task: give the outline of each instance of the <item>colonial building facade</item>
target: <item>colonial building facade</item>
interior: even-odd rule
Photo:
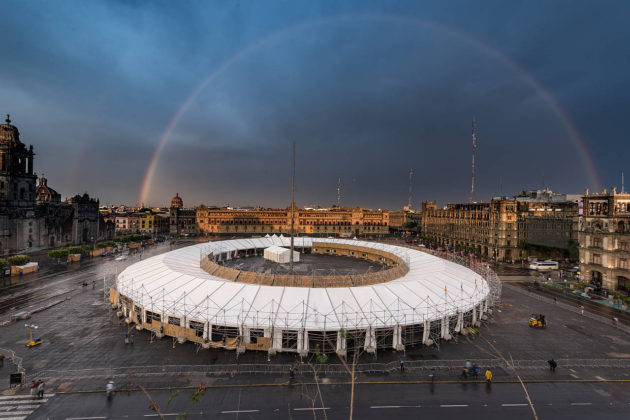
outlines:
[[[46,178],[41,177],[36,189],[37,176],[34,171],[34,153],[32,145],[27,148],[21,141],[18,128],[12,124],[8,115],[4,124],[0,124],[0,256],[18,252],[26,252],[30,249],[56,247],[68,242],[80,244],[99,239],[99,224],[98,201],[90,198],[87,194],[73,197],[66,202],[61,202],[59,194],[48,186]]]
[[[175,197],[171,201],[171,205],[169,209],[169,218],[170,228],[169,230],[171,235],[190,235],[199,233],[199,228],[197,224],[197,209],[193,208],[184,208],[182,199],[177,192]]]
[[[579,220],[580,250],[580,271],[583,279],[610,290],[617,289],[629,290],[630,284],[630,193],[617,193],[614,187],[609,194],[605,189],[602,193],[589,193],[588,189],[583,197],[583,204]]]
[[[433,238],[440,244],[451,246],[465,246],[474,248],[481,255],[503,261],[523,259],[539,253],[542,248],[562,250],[568,251],[572,240],[577,243],[578,198],[561,194],[554,194],[548,190],[525,191],[512,198],[493,198],[489,203],[475,203],[449,204],[444,208],[437,208],[436,204],[431,202],[423,202],[422,223],[422,234]]]
[[[373,210],[360,208],[300,209],[294,203],[293,208],[294,230],[295,234],[316,235],[330,235],[351,237],[361,235],[372,235],[387,234],[389,230],[389,211]],[[291,230],[291,207],[280,209],[237,210],[231,209],[211,209],[205,206],[199,206],[196,211],[196,222],[201,233],[216,234],[288,234]]]

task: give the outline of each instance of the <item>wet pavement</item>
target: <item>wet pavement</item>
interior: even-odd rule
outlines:
[[[118,368],[123,372],[131,372],[137,366],[148,367],[137,379],[148,386],[188,386],[192,384],[248,386],[262,383],[283,384],[289,379],[287,374],[261,374],[208,376],[193,369],[181,374],[160,371],[165,366],[214,366],[226,364],[280,364],[300,361],[296,354],[281,354],[269,358],[265,352],[248,352],[238,357],[234,352],[217,349],[204,350],[191,343],[178,344],[169,339],[157,340],[146,331],[136,332],[134,345],[124,343],[124,333],[130,330],[115,314],[103,297],[103,278],[136,261],[132,259],[124,262],[101,262],[58,273],[42,273],[39,277],[0,291],[0,320],[8,319],[10,314],[38,307],[55,300],[65,299],[57,305],[33,315],[31,319],[0,328],[0,348],[14,351],[21,358],[29,379],[38,375],[49,378],[49,390],[56,393],[98,389],[106,377],[98,369]],[[593,405],[608,401],[618,402],[627,397],[627,383],[598,383],[609,380],[630,381],[630,368],[597,366],[598,359],[630,359],[630,335],[605,322],[580,315],[574,308],[531,297],[505,286],[500,305],[480,329],[480,335],[458,336],[456,340],[435,346],[410,348],[404,353],[388,350],[380,351],[375,355],[362,354],[361,363],[394,363],[402,357],[409,364],[431,361],[452,361],[500,359],[537,362],[517,372],[527,381],[540,381],[547,384],[533,385],[539,398],[553,404],[565,404],[566,412],[576,414],[575,407],[566,404],[583,400],[583,395],[593,395]],[[444,393],[432,399],[425,412],[403,413],[396,412],[396,416],[438,415],[442,407],[458,401],[467,405],[467,415],[481,416],[486,408],[475,401],[486,394],[470,383],[464,396],[459,384],[444,384]],[[374,404],[391,405],[410,405],[413,392],[420,384],[407,384],[396,392],[383,391],[374,384],[360,394],[362,419],[391,414],[369,407]],[[411,369],[402,376],[397,372],[363,373],[358,376],[361,381],[427,381],[426,371]],[[514,386],[513,392],[497,399],[491,398],[497,409],[514,402],[522,403],[522,393],[516,385],[510,385],[516,378],[510,369],[495,369],[496,382],[505,381],[505,389]],[[259,418],[303,401],[289,390],[282,389],[283,403],[275,406],[266,400],[258,406]],[[58,394],[61,416],[56,418],[72,417],[72,413],[85,415],[82,403],[73,397],[64,402]],[[104,417],[134,412],[137,403],[130,399],[120,406],[102,407]],[[24,348],[29,336],[24,322],[38,324],[37,335],[42,337],[44,343],[31,349]],[[544,313],[550,325],[546,330],[534,330],[527,325],[530,313]],[[224,402],[213,409],[215,414],[238,406],[236,390],[227,392]],[[572,360],[576,363],[569,368],[561,365],[553,375],[543,367],[549,358]],[[332,391],[328,398],[334,402],[329,418],[347,417],[340,399]],[[458,381],[459,368],[438,368],[439,381]],[[0,388],[7,387],[8,374],[16,369],[8,359],[0,370]],[[310,381],[313,376],[304,369],[296,379],[299,383]],[[170,249],[165,246],[156,248],[143,256]],[[343,375],[329,375],[334,382],[348,377]],[[241,402],[249,401],[249,394],[241,394]],[[103,404],[101,396],[95,396],[94,404]],[[86,398],[83,402],[92,405],[92,397]],[[329,364],[338,363],[332,355]],[[88,287],[81,286],[83,281],[88,281]],[[547,392],[557,393],[552,399]],[[297,419],[303,413],[293,413]]]

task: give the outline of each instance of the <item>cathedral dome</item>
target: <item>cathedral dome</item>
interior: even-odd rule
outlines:
[[[175,197],[171,200],[171,208],[179,208],[179,209],[183,208],[183,201],[181,197],[179,197],[178,192]]]
[[[19,130],[14,126],[9,123],[12,123],[8,114],[4,124],[0,124],[0,146],[15,146],[20,143],[19,136]]]

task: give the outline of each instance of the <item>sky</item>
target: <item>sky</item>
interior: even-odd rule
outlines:
[[[476,201],[544,186],[558,192],[573,193],[621,186],[622,171],[630,178],[627,113],[630,94],[630,24],[630,2],[624,1],[368,1],[71,1],[1,1],[4,19],[0,29],[0,114],[10,114],[23,142],[35,146],[35,171],[64,197],[86,192],[107,204],[166,206],[177,192],[186,204],[285,207],[290,202],[291,144],[296,143],[296,203],[301,206],[329,206],[337,203],[337,185],[340,178],[342,205],[399,209],[408,202],[409,170],[414,169],[412,207],[429,200],[440,203],[469,201],[471,185],[471,122],[477,120]]]

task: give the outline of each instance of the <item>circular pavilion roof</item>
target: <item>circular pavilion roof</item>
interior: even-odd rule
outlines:
[[[402,277],[383,283],[354,287],[319,288],[274,286],[243,283],[215,276],[201,269],[201,261],[208,255],[232,255],[241,250],[265,248],[272,245],[289,246],[289,238],[274,236],[270,237],[231,240],[203,243],[168,252],[133,264],[120,273],[117,279],[116,289],[123,296],[152,312],[215,324],[261,328],[273,327],[287,329],[334,330],[373,327],[377,328],[417,324],[467,312],[487,298],[490,286],[482,276],[465,267],[414,249],[379,243],[352,240],[299,237],[295,239],[295,248],[313,247],[313,242],[341,244],[377,249],[398,256],[409,269]]]

